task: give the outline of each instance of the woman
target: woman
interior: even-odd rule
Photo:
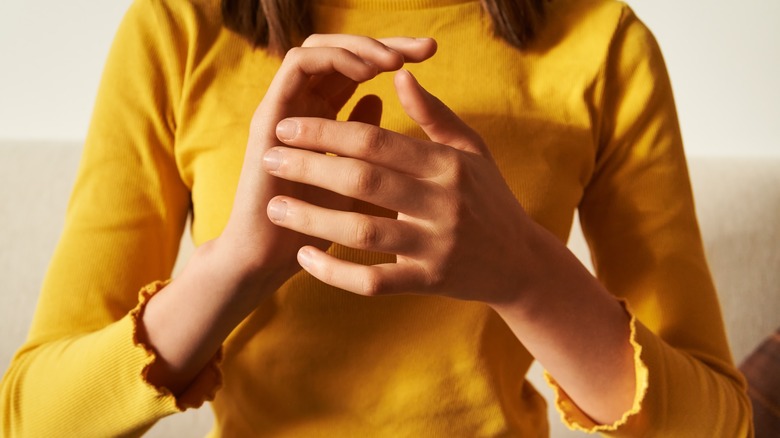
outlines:
[[[3,380],[4,433],[10,435],[114,436],[140,434],[161,417],[212,399],[217,421],[212,435],[546,436],[545,403],[523,377],[534,358],[547,368],[563,421],[576,428],[618,436],[751,436],[750,411],[743,380],[732,364],[696,223],[671,90],[661,56],[652,36],[625,5],[605,0],[538,2],[399,0],[316,0],[311,3],[235,2],[200,2],[137,0],[122,24],[107,65],[63,237],[47,277],[31,332]],[[598,279],[593,278],[563,246],[577,208],[594,256]],[[191,209],[197,250],[180,276],[167,283],[186,217]],[[277,56],[301,38],[302,47]]]

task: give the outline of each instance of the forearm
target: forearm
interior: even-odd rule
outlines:
[[[198,248],[180,276],[151,298],[143,312],[140,326],[141,336],[157,354],[157,359],[149,370],[148,380],[156,386],[165,387],[175,394],[180,394],[215,355],[223,342],[236,326],[290,276],[279,270],[243,269],[236,258],[230,258],[217,241],[210,241]]]
[[[612,424],[632,407],[635,391],[634,351],[629,341],[629,316],[621,304],[602,287],[571,253],[550,234],[542,231],[535,252],[539,258],[523,269],[541,273],[534,276],[542,281],[531,285],[502,303],[492,305],[527,349],[555,379],[577,405],[597,423]]]

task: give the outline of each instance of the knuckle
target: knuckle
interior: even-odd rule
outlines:
[[[441,208],[442,213],[439,217],[439,225],[442,229],[442,233],[448,236],[454,236],[458,234],[466,224],[470,222],[472,213],[470,208],[466,201],[460,197],[455,195],[449,195]]]
[[[294,153],[284,153],[282,164],[280,167],[280,171],[293,177],[298,178],[309,175],[311,171],[311,164],[309,160],[298,154]]]
[[[453,158],[448,161],[448,181],[451,186],[461,192],[463,192],[468,186],[471,180],[471,170],[467,162],[467,158],[462,154],[455,154]]]
[[[382,174],[376,169],[367,165],[366,165],[356,168],[358,169],[354,172],[353,181],[354,179],[353,188],[356,196],[370,196],[376,193],[380,190],[383,183]]]
[[[425,285],[427,289],[433,290],[437,290],[443,287],[445,277],[442,272],[436,270],[431,271],[427,271],[425,274]]]
[[[463,130],[462,134],[467,145],[474,149],[481,149],[483,142],[482,138],[478,132],[473,129],[473,128],[462,122]]]
[[[340,61],[336,64],[343,64],[348,63],[352,59],[357,56],[351,51],[345,48],[341,47],[334,47],[333,49],[334,57]]]
[[[300,47],[291,47],[286,53],[283,60],[284,63],[296,63],[300,58],[302,54],[303,49]]]
[[[303,232],[312,230],[314,223],[310,214],[304,209],[294,209],[290,208],[288,211],[288,215],[292,220],[294,224],[295,229]]]
[[[316,123],[312,126],[312,130],[311,135],[315,144],[322,145],[327,141],[327,130],[325,124],[320,122],[321,123]]]
[[[454,221],[452,225],[453,231],[456,232],[463,231],[469,224],[473,224],[473,220],[474,214],[469,204],[463,198],[459,198],[454,201],[454,216],[453,214]]]
[[[419,265],[415,277],[419,283],[420,287],[431,292],[442,292],[452,287],[452,284],[448,284],[449,273],[455,268],[450,254],[444,251],[439,254],[435,263],[428,263]]]
[[[327,129],[324,123],[313,119],[309,119],[304,122],[299,123],[298,128],[299,130],[297,134],[296,139],[300,141],[307,141],[317,145],[322,145],[327,138]]]
[[[460,154],[455,154],[450,160],[450,172],[453,178],[457,180],[463,179],[466,173],[467,169],[464,160]]]
[[[326,265],[324,266],[320,266],[317,275],[320,279],[322,281],[328,284],[332,284],[335,277],[334,269]]]
[[[309,160],[302,157],[299,157],[295,166],[294,167],[296,170],[295,175],[298,179],[302,179],[313,176],[312,164]]]
[[[370,296],[376,296],[381,294],[385,291],[386,287],[383,279],[379,273],[375,270],[369,269],[363,279],[361,283],[361,287],[363,295]]]
[[[387,142],[387,133],[382,129],[377,126],[371,125],[366,125],[364,128],[360,145],[360,154],[364,157],[369,157],[380,152]]]
[[[355,244],[358,249],[371,249],[380,241],[379,230],[375,223],[368,219],[365,218],[357,222],[354,233]]]
[[[303,41],[302,46],[304,47],[308,47],[317,46],[319,41],[321,40],[322,36],[323,35],[315,33],[310,35]]]

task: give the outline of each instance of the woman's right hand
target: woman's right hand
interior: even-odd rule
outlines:
[[[302,46],[289,51],[253,117],[243,165],[231,215],[220,237],[198,247],[180,275],[150,299],[143,313],[139,336],[157,352],[157,360],[149,367],[148,380],[155,385],[167,388],[175,394],[181,394],[212,358],[224,340],[251,311],[300,268],[296,260],[297,250],[307,244],[325,248],[329,243],[274,225],[268,218],[267,207],[272,197],[283,194],[331,208],[348,208],[351,201],[326,191],[271,176],[262,167],[263,156],[268,149],[281,143],[277,138],[276,125],[284,118],[295,116],[310,116],[334,119],[360,83],[371,79],[380,73],[400,69],[405,62],[420,62],[435,54],[436,44],[432,39],[394,38],[379,40],[359,36],[339,35],[312,35]],[[381,102],[375,96],[361,100],[352,112],[351,119],[377,124],[381,113]]]
[[[334,209],[350,209],[351,201],[331,192],[269,176],[262,168],[263,155],[269,148],[281,144],[276,135],[284,136],[283,132],[276,132],[278,122],[290,116],[305,116],[335,119],[337,114],[354,93],[359,83],[372,79],[380,73],[398,70],[407,62],[421,62],[431,57],[436,51],[436,42],[429,38],[418,39],[401,37],[378,40],[362,36],[344,35],[311,35],[300,47],[291,49],[286,55],[265,96],[253,116],[247,148],[232,211],[226,228],[214,244],[219,252],[230,258],[231,269],[239,269],[239,275],[245,280],[258,276],[265,284],[269,281],[278,286],[300,268],[296,261],[296,253],[301,246],[312,245],[325,249],[330,243],[275,226],[268,218],[267,207],[271,198],[281,193]],[[381,102],[376,96],[367,96],[356,105],[349,119],[378,125],[381,112]]]

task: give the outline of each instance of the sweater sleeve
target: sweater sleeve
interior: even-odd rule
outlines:
[[[751,413],[744,380],[733,364],[728,346],[716,293],[706,261],[697,222],[671,87],[659,47],[652,35],[628,7],[624,7],[599,80],[603,92],[595,112],[600,115],[596,168],[580,205],[582,228],[590,247],[597,276],[610,291],[625,302],[632,316],[631,339],[635,352],[637,391],[634,407],[619,421],[611,425],[595,425],[558,387],[556,405],[569,427],[602,433],[608,436],[742,437],[752,436]]]
[[[104,71],[77,178],[67,210],[64,230],[46,275],[28,338],[13,359],[0,387],[3,436],[128,436],[141,434],[159,418],[191,406],[197,406],[213,396],[220,379],[215,362],[203,370],[186,392],[175,398],[166,389],[154,387],[145,380],[146,368],[154,361],[154,353],[136,339],[136,327],[146,300],[165,284],[156,281],[170,276],[190,205],[189,190],[179,176],[174,153],[177,114],[188,51],[182,21],[158,0],[136,0],[127,12],[114,41]]]

